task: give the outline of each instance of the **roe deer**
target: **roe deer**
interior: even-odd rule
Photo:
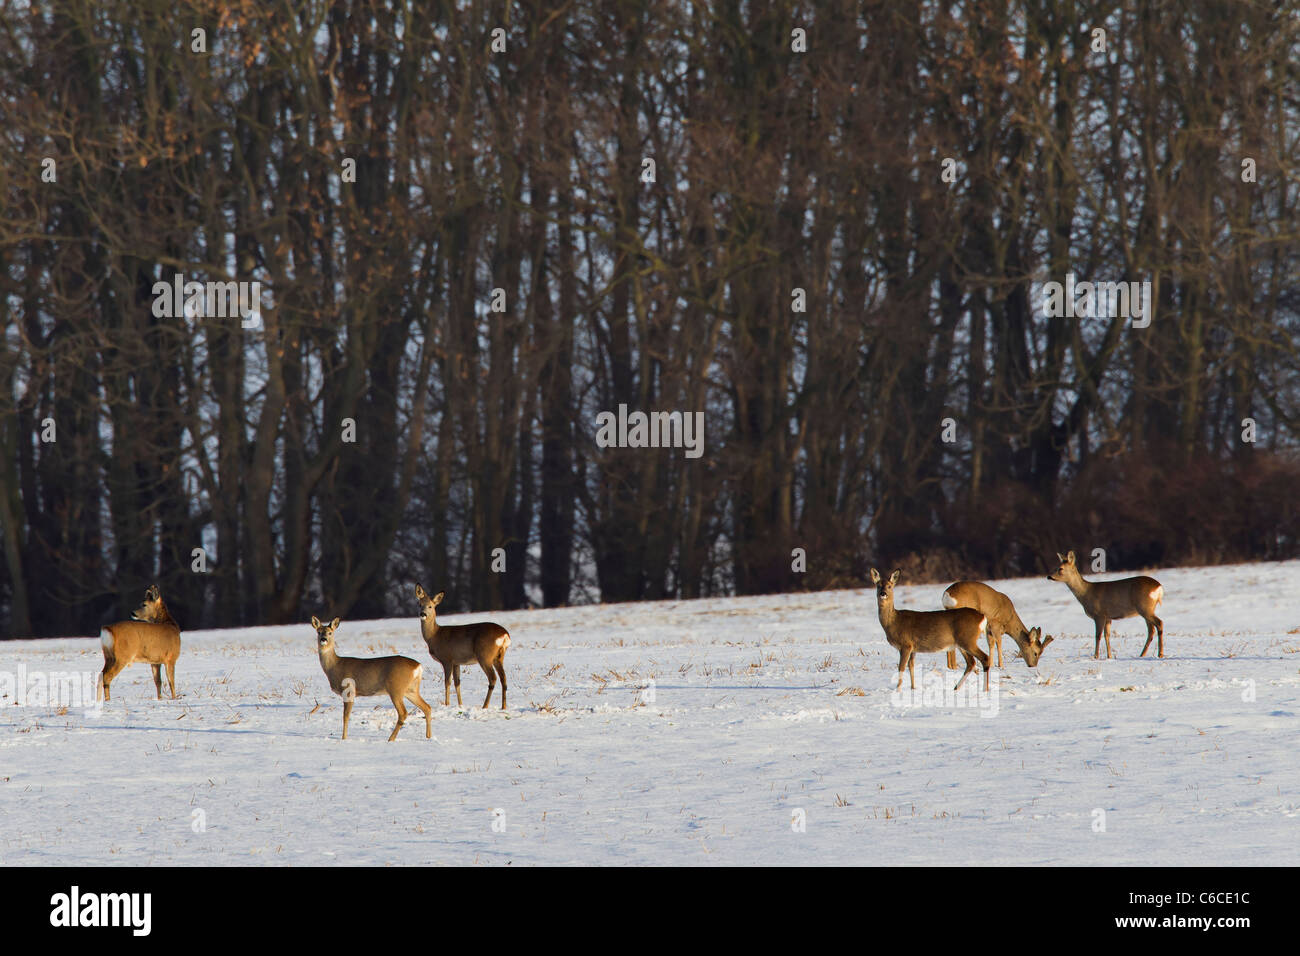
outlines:
[[[317,632],[319,659],[333,692],[344,699],[343,739],[346,740],[350,714],[356,697],[373,696],[385,693],[389,695],[399,717],[388,741],[394,741],[407,716],[404,699],[410,700],[423,712],[426,719],[426,738],[431,738],[431,707],[420,695],[422,664],[403,655],[364,659],[337,656],[332,635],[342,621],[337,617],[326,625],[313,616],[310,623]]]
[[[1048,575],[1048,579],[1066,583],[1089,617],[1094,621],[1096,632],[1094,659],[1099,658],[1100,643],[1104,633],[1108,659],[1113,658],[1110,639],[1112,620],[1141,615],[1147,625],[1147,640],[1140,656],[1145,656],[1155,635],[1159,635],[1158,656],[1163,659],[1163,622],[1156,614],[1156,609],[1163,599],[1163,586],[1151,576],[1138,576],[1111,581],[1089,582],[1082,577],[1077,567],[1075,553],[1071,551],[1064,557],[1057,553],[1060,564],[1056,570]]]
[[[440,626],[436,619],[436,607],[444,598],[446,592],[439,592],[431,599],[420,585],[416,584],[415,593],[421,607],[421,625],[422,635],[434,660],[441,664],[444,670],[445,706],[450,703],[450,687],[454,676],[458,705],[462,707],[460,666],[477,661],[488,678],[489,684],[483,707],[488,707],[499,673],[501,684],[501,708],[505,710],[507,685],[504,667],[504,656],[512,641],[506,629],[496,623],[480,622],[460,625]]]
[[[984,614],[988,620],[988,640],[990,657],[996,647],[998,668],[1002,667],[1002,636],[1011,635],[1028,667],[1035,667],[1046,646],[1053,641],[1053,637],[1041,638],[1041,628],[1028,629],[1019,617],[1011,600],[1008,596],[981,582],[961,581],[948,586],[941,597],[944,608],[972,608]],[[950,660],[950,666],[955,666],[955,660]]]
[[[915,652],[940,652],[954,647],[961,651],[967,663],[966,669],[954,690],[960,688],[978,660],[984,666],[985,690],[989,691],[989,658],[979,647],[979,639],[987,634],[987,618],[982,612],[967,608],[931,611],[896,610],[893,601],[893,589],[901,574],[901,570],[894,570],[886,582],[876,569],[871,568],[871,578],[877,589],[879,619],[889,644],[900,651],[900,660],[896,690],[900,689],[904,668],[908,669],[912,688],[916,687],[913,668]]]
[[[143,661],[151,664],[158,699],[161,700],[162,666],[166,666],[171,699],[175,699],[174,668],[180,652],[180,628],[165,606],[158,587],[154,585],[147,589],[143,603],[133,612],[133,619],[105,626],[101,633],[104,665],[99,686],[105,701],[110,700],[110,683],[124,668],[137,661]]]

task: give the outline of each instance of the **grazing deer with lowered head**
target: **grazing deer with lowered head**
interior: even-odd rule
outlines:
[[[1158,633],[1158,656],[1163,659],[1163,622],[1156,614],[1156,609],[1163,599],[1163,586],[1150,576],[1136,576],[1118,580],[1089,582],[1082,577],[1077,567],[1075,553],[1071,551],[1064,557],[1058,553],[1059,564],[1057,569],[1048,575],[1048,579],[1065,583],[1095,624],[1096,636],[1094,659],[1099,657],[1101,638],[1105,636],[1108,659],[1113,658],[1110,639],[1111,621],[1138,615],[1147,623],[1147,640],[1140,656],[1144,656]]]
[[[356,697],[374,696],[387,692],[397,712],[397,722],[388,740],[393,742],[408,715],[403,700],[410,700],[423,712],[426,719],[426,738],[431,738],[431,708],[419,693],[423,665],[403,655],[364,659],[337,656],[333,636],[341,621],[337,616],[330,624],[323,623],[313,616],[310,623],[317,633],[319,660],[333,691],[344,699],[343,739],[346,740],[351,710]]]
[[[989,691],[989,658],[979,647],[979,640],[987,634],[987,618],[982,612],[967,608],[932,611],[897,610],[894,606],[893,589],[901,574],[901,570],[894,570],[886,582],[876,569],[872,568],[870,573],[877,590],[879,619],[889,644],[899,650],[900,656],[897,689],[901,689],[903,670],[908,669],[912,688],[915,689],[914,658],[917,651],[930,653],[941,652],[954,647],[961,651],[967,663],[966,669],[954,690],[960,688],[978,660],[984,666],[985,690]]]
[[[158,699],[161,700],[162,666],[166,666],[171,699],[175,699],[174,668],[180,652],[180,628],[165,606],[158,587],[154,585],[147,589],[143,603],[133,612],[133,619],[105,626],[100,633],[104,662],[100,685],[104,700],[110,700],[110,683],[124,668],[138,660],[151,664]]]
[[[982,582],[960,581],[949,586],[941,596],[944,608],[972,608],[984,614],[989,622],[987,635],[990,657],[996,645],[997,667],[1002,668],[1002,637],[1010,635],[1017,645],[1021,656],[1029,667],[1036,667],[1041,654],[1054,637],[1042,638],[1041,627],[1026,628],[1009,597]],[[950,651],[950,666],[955,667],[954,654]]]
[[[420,585],[416,583],[415,592],[421,608],[421,625],[422,635],[434,660],[441,664],[444,670],[445,706],[450,703],[450,687],[454,676],[458,705],[462,707],[460,666],[477,661],[487,677],[489,684],[483,707],[488,707],[499,674],[501,683],[501,708],[505,710],[507,685],[504,667],[504,655],[512,643],[508,632],[498,624],[483,622],[459,625],[441,626],[436,621],[436,607],[444,598],[446,592],[439,592],[431,599]]]

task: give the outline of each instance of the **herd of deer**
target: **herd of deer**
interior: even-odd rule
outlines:
[[[916,688],[913,665],[916,652],[948,652],[948,667],[956,668],[955,651],[961,651],[967,666],[955,688],[959,690],[978,660],[984,670],[986,692],[989,688],[990,655],[996,650],[998,668],[1002,667],[1001,640],[1006,634],[1012,637],[1028,667],[1034,667],[1053,637],[1041,638],[1041,628],[1026,629],[1009,597],[985,584],[966,580],[950,585],[942,594],[943,611],[898,610],[894,606],[893,590],[902,572],[895,570],[886,581],[874,567],[869,573],[876,587],[879,619],[889,644],[900,652],[897,687],[901,688],[903,670],[908,670],[912,689]],[[1094,658],[1099,657],[1101,639],[1105,636],[1108,659],[1114,657],[1110,646],[1111,621],[1139,615],[1147,625],[1147,640],[1140,656],[1144,656],[1158,634],[1158,656],[1163,659],[1163,622],[1155,613],[1163,598],[1163,586],[1148,575],[1103,582],[1086,581],[1078,570],[1074,551],[1063,557],[1057,552],[1058,566],[1047,578],[1065,583],[1096,627]],[[980,637],[987,639],[989,655],[979,648]]]
[[[343,739],[346,739],[351,711],[356,697],[389,695],[399,719],[388,740],[395,739],[408,714],[404,701],[410,701],[423,712],[426,720],[426,738],[431,737],[431,708],[419,693],[423,669],[420,663],[403,655],[374,658],[340,657],[335,650],[334,635],[342,620],[325,623],[313,616],[310,623],[316,631],[319,661],[333,692],[344,698]],[[451,685],[454,679],[458,704],[462,706],[460,666],[477,662],[488,678],[489,685],[483,706],[488,707],[499,675],[501,683],[501,707],[505,710],[507,685],[503,659],[512,639],[501,625],[485,622],[458,625],[438,625],[435,608],[445,598],[442,591],[430,598],[418,583],[414,591],[421,610],[421,634],[433,659],[442,666],[444,674],[444,706],[449,705]],[[110,683],[123,668],[138,660],[152,665],[158,700],[161,699],[161,667],[166,665],[171,698],[175,699],[174,669],[180,650],[180,629],[164,603],[158,586],[148,588],[143,603],[133,612],[132,619],[103,627],[101,639],[105,661],[100,684],[104,700],[110,699]]]
[[[948,667],[956,668],[955,651],[961,651],[967,666],[955,688],[959,690],[978,660],[984,670],[986,692],[989,688],[990,658],[996,647],[997,667],[1002,668],[1001,637],[1011,635],[1028,667],[1034,667],[1053,637],[1041,637],[1041,628],[1026,629],[1009,597],[982,583],[962,580],[943,592],[944,611],[899,610],[894,607],[893,590],[902,572],[896,570],[885,580],[874,567],[870,577],[876,586],[879,618],[889,644],[899,651],[898,688],[905,668],[915,689],[913,664],[916,652],[948,652]],[[409,657],[351,658],[337,655],[333,636],[342,621],[337,617],[326,624],[313,616],[310,625],[316,630],[319,661],[333,692],[344,698],[343,740],[346,736],[354,698],[388,694],[399,717],[388,741],[394,741],[408,714],[404,701],[411,701],[426,717],[426,738],[431,738],[431,708],[419,692],[424,666]],[[430,597],[418,583],[414,591],[421,610],[421,634],[433,659],[444,668],[444,706],[449,706],[452,680],[462,707],[460,666],[477,662],[489,680],[483,707],[488,708],[499,675],[501,683],[501,708],[506,709],[505,654],[512,642],[505,628],[490,622],[439,626],[435,607],[443,600],[444,591]],[[104,627],[101,638],[105,662],[100,683],[104,699],[110,699],[110,682],[128,665],[139,660],[152,666],[157,696],[161,700],[162,668],[165,664],[171,697],[175,700],[174,668],[180,652],[180,631],[155,584],[130,619]],[[1097,627],[1094,658],[1098,658],[1103,635],[1111,659],[1110,628],[1112,620],[1141,615],[1149,630],[1142,657],[1158,634],[1158,656],[1163,658],[1163,623],[1155,612],[1163,597],[1163,587],[1151,577],[1141,576],[1106,582],[1090,582],[1081,578],[1072,550],[1047,577],[1066,584]],[[979,638],[986,638],[989,654],[979,649]]]

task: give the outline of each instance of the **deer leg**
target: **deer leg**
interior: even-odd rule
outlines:
[[[463,706],[463,700],[461,694],[461,678],[460,665],[454,665],[453,670],[454,680],[459,708]]]
[[[353,701],[349,700],[345,700],[344,703],[343,726],[343,739],[347,740],[347,733],[350,715],[353,705]]]
[[[488,689],[483,706],[484,710],[488,708],[496,683],[496,675],[493,670],[490,661],[485,663],[481,658],[479,661],[480,665],[488,679]]]
[[[1105,627],[1104,631],[1107,649],[1107,659],[1115,659],[1112,651],[1110,638],[1111,634],[1112,622],[1109,618],[1105,622]]]
[[[424,714],[426,721],[426,739],[431,738],[431,707],[420,695],[418,687],[412,687],[406,693],[406,697],[414,703]]]
[[[1157,627],[1158,637],[1158,657],[1162,659],[1164,658],[1163,644],[1163,621],[1153,615],[1154,620]]]
[[[901,683],[903,678],[903,674],[907,666],[910,652],[906,649],[900,649],[900,657],[898,671],[898,677],[896,685],[896,691],[901,689]]]
[[[954,691],[959,690],[964,683],[968,675],[973,669],[975,665],[975,656],[971,653],[962,648],[961,651],[966,662],[966,667],[960,679],[954,688]],[[976,652],[982,654],[976,646]],[[987,656],[984,660],[987,661]]]
[[[908,670],[911,688],[915,689],[914,665],[915,659],[915,650],[913,650],[909,653],[908,662]]]
[[[1141,652],[1140,656],[1144,658],[1155,636],[1156,630],[1151,617],[1143,617],[1148,628],[1147,639]]]
[[[167,676],[171,697],[172,699],[176,699],[176,696],[174,682],[174,675],[175,661],[167,662],[166,668],[167,672]]]
[[[105,701],[110,700],[110,683],[122,669],[115,658],[106,657],[104,670],[101,675],[101,684]]]
[[[390,697],[397,712],[398,717],[397,722],[388,740],[391,742],[396,738],[401,727],[404,723],[407,713],[401,694],[391,693]]]
[[[450,692],[452,677],[452,669],[444,664],[444,688],[445,692],[444,699],[444,706],[449,706],[450,700]]]
[[[506,676],[503,663],[503,660],[497,660],[495,664],[495,668],[500,677],[501,689],[502,710],[506,710],[506,693],[507,687]]]
[[[957,669],[956,653],[955,649],[948,649],[946,657],[948,669]]]
[[[156,687],[156,699],[161,700],[161,690],[162,680],[160,663],[152,663],[151,667]]]
[[[1095,642],[1094,659],[1099,659],[1099,655],[1101,640],[1103,632],[1103,623],[1101,619],[1095,619]]]

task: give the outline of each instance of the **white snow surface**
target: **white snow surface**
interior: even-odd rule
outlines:
[[[893,692],[898,655],[883,639],[873,589],[447,616],[440,623],[493,620],[510,629],[508,711],[480,709],[487,681],[476,665],[462,667],[465,708],[443,706],[441,669],[427,654],[416,617],[343,623],[335,635],[340,655],[404,654],[424,663],[423,695],[434,707],[432,740],[414,708],[395,743],[386,742],[396,717],[387,697],[358,699],[347,740],[341,740],[342,707],[321,670],[310,625],[185,632],[177,670],[178,700],[156,700],[149,666],[137,662],[119,675],[103,709],[0,701],[0,865],[665,864],[995,864],[1296,865],[1300,852],[1300,562],[1149,571],[1165,588],[1166,659],[1139,658],[1146,627],[1138,617],[1114,623],[1115,660],[1093,660],[1093,626],[1065,586],[1039,578],[990,582],[1013,598],[1025,622],[1057,637],[1034,673],[1006,638],[993,694],[945,700],[933,693],[905,706]],[[98,636],[0,644],[0,676],[67,671],[95,674],[103,661]],[[938,609],[943,585],[908,586],[895,589],[899,608]],[[957,677],[936,653],[919,658],[918,685],[951,687]]]

